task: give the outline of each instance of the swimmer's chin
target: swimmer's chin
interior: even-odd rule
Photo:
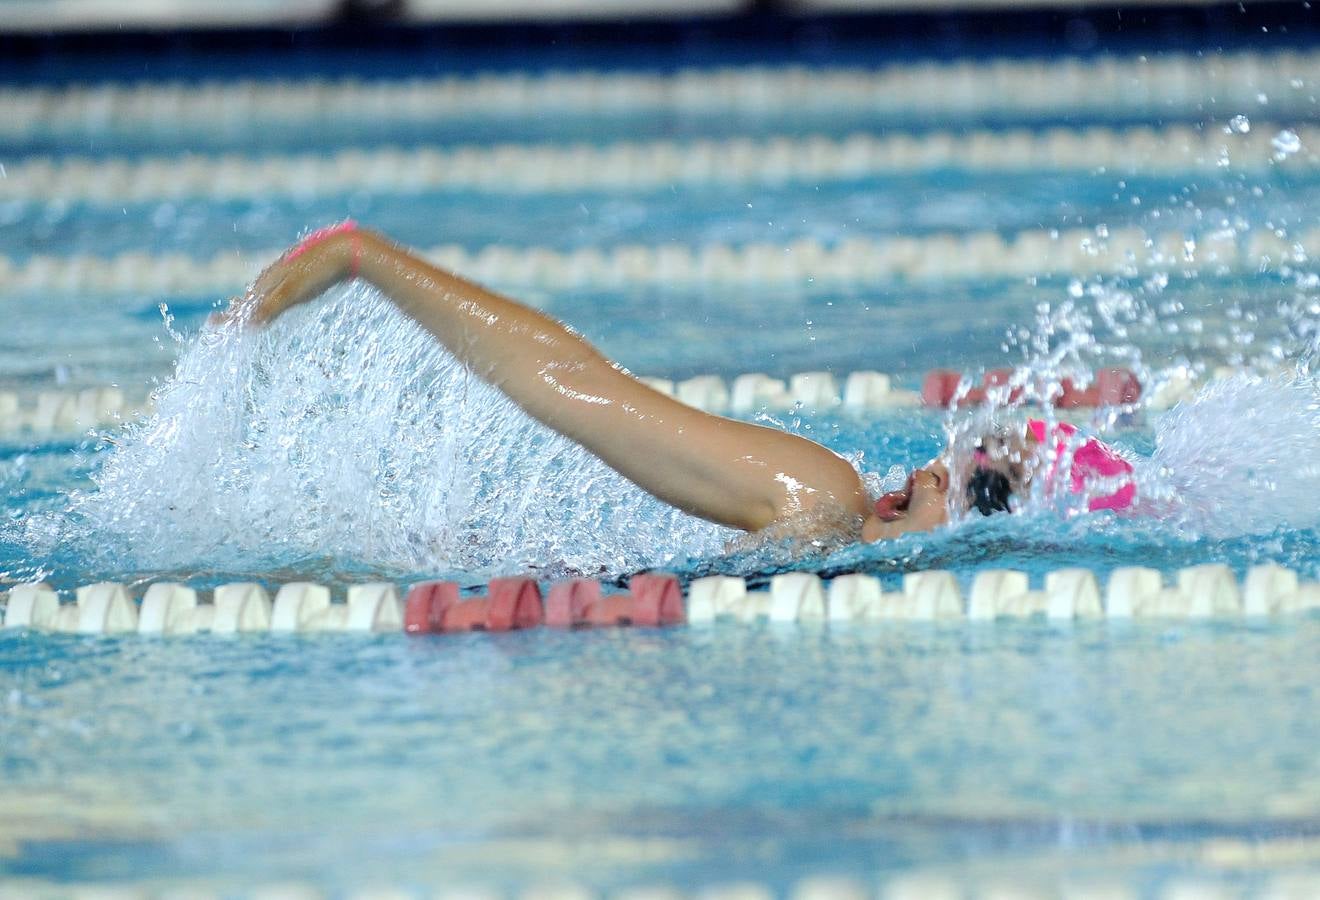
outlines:
[[[877,543],[898,539],[908,535],[943,533],[952,529],[952,524],[946,519],[926,526],[904,515],[897,520],[887,521],[875,515],[863,516],[837,511],[833,513],[811,513],[774,523],[760,530],[740,535],[728,541],[724,548],[727,555],[755,555],[762,566],[778,563],[787,564],[813,556],[825,556],[859,543]]]
[[[892,540],[910,534],[932,533],[948,530],[951,523],[947,518],[937,522],[925,523],[911,519],[906,515],[901,514],[896,517],[873,515],[868,516],[860,525],[860,540],[864,543],[874,543],[887,540]]]
[[[725,544],[726,554],[757,553],[772,549],[778,554],[783,553],[787,559],[799,559],[805,556],[825,555],[857,542],[862,538],[863,517],[844,510],[817,509],[775,522],[759,530],[736,536]]]

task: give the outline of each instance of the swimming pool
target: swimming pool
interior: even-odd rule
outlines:
[[[1314,411],[1272,373],[1309,361],[1317,318],[1309,217],[1320,181],[1310,152],[1314,57],[1297,55],[981,62],[890,70],[702,72],[504,77],[384,83],[350,130],[333,113],[357,87],[175,87],[6,95],[3,273],[7,306],[0,383],[30,407],[41,393],[117,385],[134,406],[155,389],[157,417],[135,433],[3,433],[0,464],[6,503],[0,570],[8,584],[40,579],[63,591],[94,581],[183,580],[204,591],[231,581],[410,582],[440,576],[474,587],[499,574],[624,576],[644,568],[746,575],[755,586],[781,570],[874,573],[891,592],[906,572],[947,569],[964,585],[989,567],[1047,571],[1227,562],[1237,574],[1270,560],[1317,579],[1316,475],[1268,492],[1258,487],[1315,446]],[[616,891],[648,887],[918,891],[944,883],[1058,892],[1113,884],[1139,897],[1211,882],[1249,893],[1315,872],[1318,797],[1314,616],[1255,620],[830,624],[432,636],[87,637],[0,631],[3,768],[0,875],[18,885],[90,883],[232,892],[286,880],[338,895],[373,886]],[[667,510],[503,404],[367,291],[351,286],[251,342],[197,340],[203,318],[260,263],[307,228],[348,215],[457,261],[572,324],[632,371],[662,378],[882,370],[910,389],[934,366],[972,370],[1019,362],[1056,372],[1129,364],[1153,386],[1180,367],[1207,381],[1219,366],[1259,372],[1180,412],[1095,420],[1138,455],[1196,429],[1205,457],[1255,441],[1251,478],[1186,480],[1194,514],[1162,520],[1066,517],[1054,509],[805,558],[723,552],[727,532]],[[946,420],[936,412],[785,408],[762,415],[850,455],[879,480],[938,451]],[[1011,89],[1045,79],[1072,86],[1053,106]],[[545,94],[564,99],[552,118],[526,115]]]

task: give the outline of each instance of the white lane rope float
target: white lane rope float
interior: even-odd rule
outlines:
[[[790,886],[725,876],[688,888],[657,880],[609,891],[564,878],[529,884],[510,894],[479,884],[446,883],[433,891],[422,891],[416,883],[371,886],[355,891],[326,891],[315,883],[291,881],[259,883],[237,890],[227,886],[222,894],[209,882],[194,883],[176,877],[169,883],[181,885],[170,893],[181,893],[195,900],[387,900],[414,900],[423,896],[441,900],[499,900],[508,896],[528,900],[771,900],[782,897],[792,900],[1029,900],[1046,897],[1068,900],[1137,900],[1151,894],[1136,887],[1142,882],[1137,877],[1073,875],[1063,878],[1050,870],[1039,875],[1038,866],[1008,874],[956,874],[942,869],[916,869],[874,878],[819,873],[797,879]],[[1298,838],[1255,837],[1248,841],[1220,837],[1189,843],[1179,852],[1206,859],[1211,865],[1260,868],[1261,857],[1295,858],[1306,844]],[[1267,900],[1310,900],[1320,895],[1320,876],[1307,872],[1286,870],[1260,879],[1259,891],[1249,895]],[[1215,900],[1228,895],[1203,876],[1178,874],[1162,880],[1158,896],[1167,900]],[[159,900],[163,893],[151,886],[80,882],[72,895],[119,900]],[[70,894],[67,884],[27,879],[6,894],[14,900],[34,900]]]
[[[921,392],[900,387],[898,377],[872,370],[856,370],[840,378],[830,371],[804,371],[779,379],[760,372],[741,373],[727,380],[717,374],[702,374],[679,380],[639,375],[649,387],[705,412],[749,415],[761,412],[851,413],[860,414],[919,408],[947,409],[951,402],[974,406],[986,400],[989,382],[948,369],[931,369],[922,378]],[[67,390],[45,389],[32,394],[0,389],[0,436],[29,435],[43,437],[74,434],[127,423],[150,414],[154,409],[151,396],[137,402],[127,400],[123,387],[109,385]],[[1101,382],[1112,372],[1120,383],[1088,397],[1080,393],[1072,399],[1060,396],[1061,409],[1092,409],[1097,407],[1141,404],[1150,411],[1163,411],[1190,397],[1203,382],[1235,377],[1247,370],[1222,365],[1201,374],[1184,369],[1174,370],[1156,384],[1144,385],[1128,370],[1113,369],[1092,373],[1086,384]]]
[[[675,185],[816,183],[942,169],[1006,173],[1101,170],[1159,175],[1189,172],[1260,170],[1274,165],[1309,170],[1320,164],[1320,128],[1258,123],[1246,133],[1210,126],[1053,128],[1040,131],[1020,129],[829,137],[630,142],[597,145],[506,144],[493,146],[345,149],[322,154],[249,156],[236,155],[128,158],[30,157],[10,162],[0,183],[0,201],[79,201],[118,204],[202,197],[221,201],[338,195],[360,191],[393,194],[459,190],[503,194],[653,189]]]
[[[906,63],[879,69],[799,66],[692,69],[669,74],[591,71],[495,74],[376,81],[334,80],[110,84],[0,89],[0,135],[12,140],[50,133],[240,133],[270,126],[293,128],[319,122],[426,122],[530,115],[623,116],[669,112],[690,115],[864,114],[978,115],[1007,112],[1045,116],[1063,111],[1207,114],[1207,110],[1232,115],[1261,108],[1263,95],[1272,115],[1315,112],[1314,84],[1320,76],[1320,52],[1282,51],[1147,56]]]
[[[491,245],[474,250],[451,244],[421,252],[436,264],[478,281],[496,285],[562,289],[691,286],[799,286],[815,283],[859,283],[885,281],[936,283],[969,280],[1058,276],[1131,275],[1153,272],[1220,275],[1273,270],[1300,264],[1320,254],[1320,227],[1286,237],[1267,229],[1239,232],[1229,227],[1197,234],[1174,231],[1151,234],[1136,226],[1034,230],[1005,234],[989,230],[878,238],[852,238],[830,245],[808,237],[788,244],[714,242],[695,247],[678,244],[595,246],[569,250]],[[282,251],[225,252],[204,260],[181,254],[124,253],[113,257],[36,255],[18,260],[0,255],[0,295],[59,292],[66,294],[146,294],[154,296],[229,295],[239,290]]]
[[[897,387],[890,375],[873,371],[854,371],[840,381],[829,371],[796,373],[785,380],[758,373],[740,374],[728,382],[716,375],[700,375],[675,382],[669,379],[643,376],[641,380],[660,392],[707,412],[746,415],[762,411],[830,412],[835,410],[854,413],[878,412],[919,407],[923,401],[921,393]],[[48,437],[69,436],[95,429],[125,424],[149,414],[153,408],[151,398],[139,403],[127,402],[123,389],[117,385],[70,390],[46,389],[33,395],[0,390],[0,437]]]
[[[965,594],[951,571],[933,570],[904,574],[900,591],[886,591],[878,578],[863,574],[840,575],[827,582],[813,573],[796,572],[772,576],[768,590],[749,590],[744,578],[714,575],[692,581],[684,595],[678,579],[668,574],[633,575],[626,592],[610,593],[596,580],[581,578],[553,583],[544,596],[534,578],[495,578],[476,594],[464,598],[456,582],[437,581],[414,584],[403,599],[394,583],[352,584],[338,603],[327,586],[308,582],[285,583],[272,596],[260,584],[249,582],[219,585],[208,603],[186,584],[163,582],[151,585],[139,600],[124,584],[105,582],[78,587],[69,603],[45,583],[15,585],[6,594],[0,627],[84,634],[143,634],[345,632],[456,633],[470,631],[507,631],[538,627],[701,626],[719,622],[829,624],[896,621],[992,622],[1003,619],[1039,619],[1053,621],[1158,619],[1162,620],[1249,619],[1320,611],[1320,584],[1301,581],[1295,571],[1272,563],[1253,566],[1240,583],[1226,564],[1208,562],[1166,574],[1146,567],[1116,568],[1104,584],[1089,568],[1067,568],[1048,572],[1034,588],[1027,572],[993,569],[979,570]]]
[[[46,389],[29,396],[13,391],[0,390],[0,437],[18,434],[29,434],[44,437],[75,434],[93,429],[123,424],[140,417],[151,410],[150,400],[140,403],[129,402],[120,386],[94,386],[75,390]]]

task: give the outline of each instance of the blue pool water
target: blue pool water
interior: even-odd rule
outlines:
[[[840,874],[873,880],[932,870],[971,880],[1008,874],[1033,884],[1115,877],[1149,893],[1188,874],[1247,889],[1320,863],[1316,619],[1253,623],[740,628],[403,638],[97,639],[0,631],[0,880],[239,885],[294,878],[343,892],[370,884],[519,886],[570,877],[599,888],[754,879],[780,890],[807,874]],[[501,402],[359,285],[253,339],[197,337],[220,296],[82,296],[52,287],[1,298],[0,391],[119,384],[135,399],[155,390],[158,416],[133,430],[54,438],[0,435],[0,585],[39,578],[62,590],[105,578],[138,586],[169,576],[205,588],[232,580],[409,581],[441,574],[474,586],[492,575],[594,573],[614,581],[642,568],[747,574],[755,584],[783,568],[879,574],[892,589],[904,572],[948,568],[965,583],[987,565],[1042,574],[1062,566],[1174,568],[1221,560],[1237,571],[1272,560],[1320,578],[1320,483],[1314,390],[1269,373],[1307,366],[1314,351],[1317,283],[1307,265],[1249,273],[802,284],[518,290],[636,373],[669,377],[878,369],[915,388],[928,368],[1040,363],[1042,341],[1077,365],[1244,366],[1276,380],[1242,383],[1199,409],[1092,423],[1142,459],[1202,433],[1204,453],[1165,451],[1174,480],[1195,503],[1166,518],[1071,517],[1053,508],[815,556],[725,553],[728,532],[665,509]],[[491,195],[473,191],[138,203],[0,202],[0,253],[10,257],[263,251],[290,243],[306,228],[349,215],[417,245],[582,247],[763,242],[1041,228],[1193,228],[1227,219],[1242,229],[1307,229],[1320,177],[1306,169],[1227,170],[1157,178],[1127,171],[1018,176],[947,171],[843,182]],[[207,137],[172,131],[3,147],[5,163],[49,152],[128,157],[240,148],[251,154],[393,144],[813,133],[965,126],[982,120],[932,122],[915,108],[896,121],[844,118],[530,122],[492,118],[480,129],[306,130]],[[850,456],[873,483],[940,450],[947,420],[917,411],[863,417],[787,411],[766,418]],[[1233,449],[1240,464],[1223,483],[1197,477],[1197,465]]]
[[[415,640],[394,638],[99,640],[6,634],[0,638],[4,699],[5,876],[168,884],[200,877],[224,885],[293,878],[345,891],[370,884],[514,886],[573,877],[600,889],[670,882],[686,888],[737,877],[776,884],[819,873],[878,880],[915,869],[1008,874],[1048,887],[1064,872],[1083,880],[1117,874],[1137,885],[1156,885],[1190,872],[1257,886],[1273,869],[1215,860],[1206,846],[1264,846],[1283,837],[1315,839],[1320,792],[1314,651],[1318,622],[1277,625],[1147,625],[1057,630],[1044,625],[751,630],[739,627],[585,633],[541,632]]]

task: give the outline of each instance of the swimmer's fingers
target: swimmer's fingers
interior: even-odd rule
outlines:
[[[227,309],[211,318],[221,325],[231,321],[253,327],[265,326],[290,308],[313,299],[346,275],[347,256],[344,252],[342,236],[334,235],[306,248],[300,253],[286,253],[260,273],[244,294],[231,300]]]
[[[229,323],[237,323],[249,327],[263,327],[276,318],[292,305],[297,292],[297,273],[292,271],[286,260],[282,258],[262,272],[244,293],[231,299],[227,308],[212,315],[207,322],[220,328]],[[308,298],[300,297],[297,302]]]
[[[247,293],[231,298],[225,308],[211,313],[206,320],[207,326],[214,330],[222,329],[232,324],[236,325],[257,327],[265,323],[258,318],[256,312],[258,308],[249,289]]]

